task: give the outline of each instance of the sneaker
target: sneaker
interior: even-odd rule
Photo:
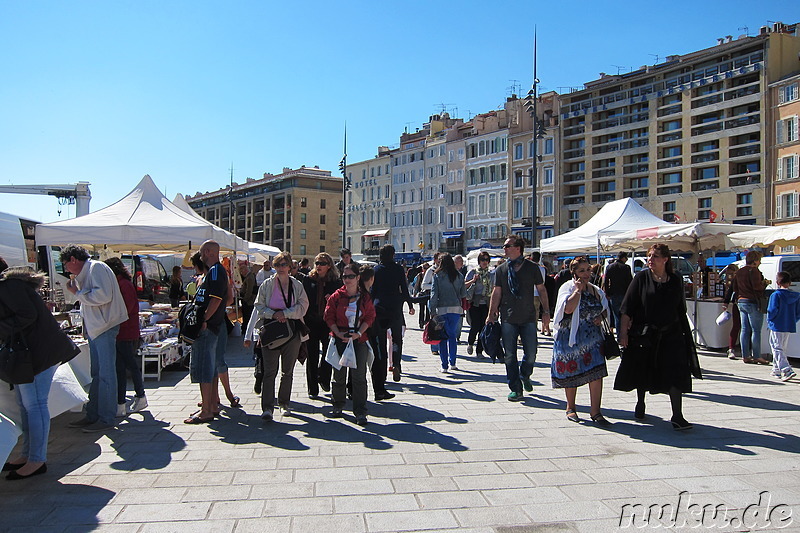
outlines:
[[[531,382],[529,377],[521,377],[520,379],[522,383],[523,387],[526,392],[532,392],[533,390],[533,386]]]
[[[445,374],[449,373],[449,369],[447,368],[441,368],[439,371],[440,373]]]
[[[366,416],[364,415],[358,415],[360,416],[356,416],[355,421],[356,424],[363,427],[367,425],[368,421]]]
[[[261,419],[265,422],[269,422],[273,421],[273,415],[272,411],[263,411],[261,415]]]
[[[781,372],[773,370],[770,374],[771,377],[777,378],[781,378],[782,376]]]
[[[122,403],[117,405],[116,417],[119,418],[123,418],[127,416],[127,412],[126,403]]]
[[[467,349],[467,353],[468,355],[472,355],[473,353],[473,345],[468,345]]]
[[[727,352],[727,357],[731,360],[736,360],[737,358],[736,354],[735,354],[734,350],[730,349]]]
[[[524,398],[523,393],[513,391],[509,393],[507,397],[508,401],[517,402],[522,401]]]
[[[785,372],[781,378],[781,381],[785,382],[790,380],[795,377],[796,377],[797,373],[792,370],[788,370],[790,371]]]
[[[458,367],[454,365],[450,365],[450,370],[453,371],[459,371],[459,369]]]
[[[88,433],[103,432],[111,429],[115,429],[115,425],[101,422],[100,420],[82,428],[82,432]]]
[[[135,397],[130,407],[129,413],[139,412],[148,407],[148,402],[146,396],[140,397]]]
[[[439,355],[439,351],[437,350],[433,350],[432,353],[434,355]]]
[[[287,415],[287,416],[291,414],[291,410],[288,404],[281,404],[279,407],[279,412],[283,415]]]
[[[70,423],[69,422],[68,427],[73,428],[81,428],[89,426],[93,424],[95,422],[90,421],[85,417],[83,418],[78,420]]]

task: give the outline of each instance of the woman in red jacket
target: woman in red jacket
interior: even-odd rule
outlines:
[[[348,341],[352,340],[356,355],[357,367],[351,370],[353,407],[356,423],[361,426],[365,426],[367,422],[367,378],[366,380],[367,368],[371,363],[367,332],[375,319],[375,310],[368,292],[360,281],[359,266],[350,263],[343,268],[342,279],[344,286],[333,293],[328,299],[323,318],[330,329],[339,354],[343,353]],[[334,371],[332,389],[333,408],[331,412],[331,417],[341,417],[346,398],[347,366]]]

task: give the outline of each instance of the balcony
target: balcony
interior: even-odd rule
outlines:
[[[658,170],[671,168],[682,166],[682,158],[677,158],[679,159],[674,159],[663,161],[658,162],[657,166]]]
[[[629,197],[632,198],[645,198],[649,197],[649,189],[632,189],[623,191],[623,198]]]
[[[761,182],[761,177],[760,172],[753,172],[749,173],[729,176],[729,186],[732,187],[750,185],[757,184]]]
[[[662,187],[658,188],[658,195],[660,196],[674,194],[678,194],[682,193],[682,185],[678,185],[676,186]]]
[[[613,192],[605,192],[603,193],[594,193],[592,199],[593,202],[603,202],[614,201],[616,198],[616,194]]]
[[[761,154],[761,149],[760,144],[753,144],[755,145],[729,149],[729,157],[732,158],[744,156],[757,155]]]
[[[713,152],[711,153],[704,153],[706,154],[692,156],[691,161],[694,164],[702,163],[719,160],[719,152]]]
[[[575,173],[569,173],[563,175],[563,182],[567,183],[579,181],[583,181],[585,178],[585,172],[577,172]]]
[[[379,254],[380,248],[361,248],[361,253],[366,256],[378,256]]]
[[[682,132],[680,131],[667,134],[658,136],[658,143],[663,143],[670,142],[682,139]]]
[[[608,169],[597,170],[593,171],[592,176],[593,179],[598,178],[613,177],[616,175],[615,168],[606,168]]]
[[[723,130],[724,125],[722,121],[719,121],[714,123],[697,127],[692,129],[691,134],[693,136],[703,135],[705,134],[717,132]]]
[[[572,159],[582,157],[586,156],[585,155],[585,149],[581,148],[582,149],[577,149],[569,150],[564,152],[564,159]]]
[[[724,98],[726,101],[741,98],[749,95],[756,94],[760,93],[759,85],[760,84],[756,83],[755,84],[742,88],[726,92]]]
[[[585,128],[584,124],[579,126],[575,126],[564,129],[564,137],[579,135],[585,133]]]
[[[584,195],[574,195],[570,196],[565,196],[563,200],[563,205],[577,205],[585,203],[585,199]]]
[[[760,121],[760,114],[756,114],[751,116],[746,116],[733,119],[725,121],[725,129],[730,129],[735,128],[742,127],[754,124],[758,124]]]
[[[702,107],[719,103],[723,101],[723,94],[716,94],[711,96],[692,101],[691,105],[692,109],[696,109]]]
[[[657,114],[658,118],[681,112],[682,110],[682,104],[678,104],[672,106],[663,108],[658,110]]]
[[[649,172],[649,164],[644,164],[638,163],[640,164],[631,164],[623,166],[623,174],[630,174],[645,173]]]
[[[714,190],[719,188],[719,184],[718,180],[708,181],[704,180],[700,182],[693,182],[691,186],[691,191],[697,191]]]

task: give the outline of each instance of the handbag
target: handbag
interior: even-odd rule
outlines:
[[[433,345],[438,344],[442,341],[447,339],[447,335],[444,329],[444,323],[437,320],[436,317],[432,317],[425,325],[423,332],[423,343]]]
[[[35,375],[33,367],[33,358],[23,334],[22,330],[14,330],[11,335],[4,343],[0,344],[0,380],[13,385],[33,383]]]
[[[275,320],[270,320],[261,326],[259,333],[259,338],[262,346],[268,349],[273,350],[281,347],[290,341],[295,336],[295,331],[291,320],[286,320],[282,322]]]
[[[606,318],[604,316],[601,326],[601,330],[603,335],[602,352],[606,360],[610,360],[619,357],[621,353],[620,347],[614,334],[611,330],[610,326]]]
[[[186,344],[192,344],[198,337],[202,329],[202,321],[200,318],[201,310],[197,304],[193,301],[187,303],[182,306],[178,314],[179,324],[179,336]]]

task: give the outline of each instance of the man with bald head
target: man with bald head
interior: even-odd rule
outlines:
[[[188,424],[197,424],[210,422],[214,417],[217,406],[216,396],[214,392],[216,373],[216,350],[220,328],[226,327],[224,323],[225,304],[228,296],[228,279],[226,271],[220,262],[219,254],[220,248],[219,243],[209,239],[200,246],[200,258],[209,269],[197,290],[195,303],[198,307],[198,315],[203,321],[201,332],[193,343],[190,364],[190,375],[192,383],[199,383],[202,402],[201,410],[183,421]]]

